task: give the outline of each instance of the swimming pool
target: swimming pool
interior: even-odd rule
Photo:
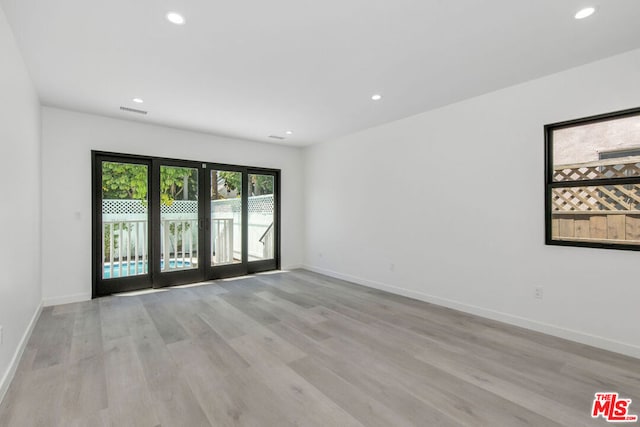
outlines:
[[[111,278],[113,272],[113,278],[132,276],[148,273],[148,265],[147,261],[137,261],[137,274],[136,271],[136,262],[123,262],[122,265],[123,269],[120,275],[120,263],[116,263],[112,266],[106,263],[103,267],[103,278],[107,279]],[[188,268],[192,266],[189,261],[175,260],[171,260],[169,264],[170,269]],[[161,261],[161,270],[164,269],[164,261]]]

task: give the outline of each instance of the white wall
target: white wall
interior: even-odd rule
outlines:
[[[640,106],[640,49],[628,53],[455,104],[314,146],[306,151],[306,265],[312,269],[365,284],[640,357],[640,308],[639,252],[544,246],[543,124]],[[544,299],[534,299],[535,286],[544,286]]]
[[[297,148],[245,141],[130,121],[121,120],[45,107],[42,112],[43,140],[43,263],[43,296],[45,305],[88,299],[91,294],[91,150],[97,150],[273,168],[281,169],[282,205],[282,268],[288,268],[301,265],[303,261],[303,155],[301,149]]]
[[[0,325],[3,329],[3,341],[0,345],[0,402],[5,392],[16,366],[24,337],[28,335],[30,323],[37,315],[41,299],[40,270],[40,107],[38,98],[25,67],[2,9],[0,9],[0,181],[3,193],[0,211]]]

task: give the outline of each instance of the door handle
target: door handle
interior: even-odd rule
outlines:
[[[199,219],[199,224],[198,226],[199,230],[203,230],[203,225],[204,219]]]
[[[209,231],[210,227],[210,222],[209,218],[205,218],[205,231]]]

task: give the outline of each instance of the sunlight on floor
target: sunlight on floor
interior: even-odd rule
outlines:
[[[144,290],[136,291],[113,294],[113,296],[120,297],[126,297],[137,296],[156,293],[161,292],[166,292],[169,290],[167,289],[146,289]]]

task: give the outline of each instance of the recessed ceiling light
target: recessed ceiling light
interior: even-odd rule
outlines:
[[[381,100],[382,99],[382,95],[380,94],[375,94],[371,96],[371,99],[375,101]]]
[[[180,14],[176,12],[169,12],[165,15],[168,21],[177,25],[183,25],[185,22],[185,18]]]
[[[144,102],[144,100],[140,98],[133,98],[132,101],[136,103],[139,103],[140,104]]]
[[[593,7],[587,7],[578,11],[575,15],[575,19],[582,19],[586,18],[590,16],[595,12],[595,8]]]
[[[289,130],[288,130],[284,133],[287,135],[292,135],[293,133],[293,131]]]

